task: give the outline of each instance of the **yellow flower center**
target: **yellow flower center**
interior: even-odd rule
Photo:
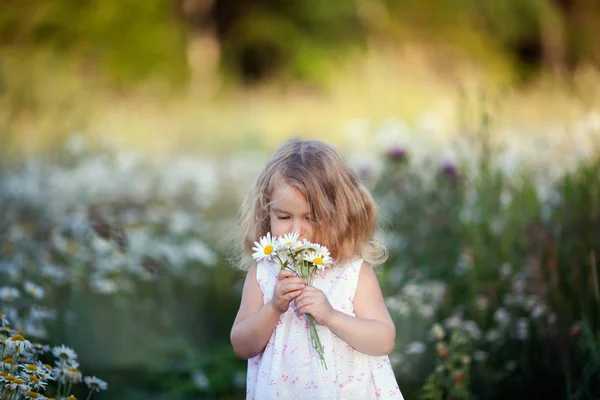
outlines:
[[[15,377],[11,375],[9,375],[4,378],[6,381],[10,381],[11,382],[15,380]]]
[[[32,391],[28,391],[30,392],[27,392],[26,396],[29,397],[33,398],[37,398],[39,397],[38,393]]]
[[[32,381],[36,384],[39,384],[39,379],[34,375],[30,375],[29,377],[31,381]]]
[[[45,364],[45,367],[49,369],[47,370],[52,370],[53,369],[51,365],[47,364]]]
[[[6,356],[3,358],[3,362],[7,363],[11,363],[12,365],[13,360],[10,356]]]
[[[30,364],[26,366],[26,369],[30,371],[37,371],[37,367],[34,365]]]
[[[22,335],[18,334],[16,334],[11,337],[12,342],[13,341],[24,341],[25,339]]]
[[[313,263],[318,265],[322,265],[323,263],[323,262],[322,258],[318,257],[317,257],[313,259]]]
[[[80,373],[80,372],[77,368],[73,367],[69,367],[68,370],[71,372],[76,373]]]
[[[19,384],[18,385],[24,384],[24,381],[20,379],[16,379],[12,382],[15,384]]]
[[[264,247],[264,253],[265,255],[269,255],[271,254],[273,250],[273,246],[272,245],[268,245]]]
[[[66,398],[69,400],[77,400],[77,398],[73,395],[71,395]]]

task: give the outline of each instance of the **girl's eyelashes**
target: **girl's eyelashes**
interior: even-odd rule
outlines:
[[[277,216],[277,219],[280,220],[288,220],[291,218],[288,216]],[[309,222],[313,222],[313,218],[308,216],[304,218]]]

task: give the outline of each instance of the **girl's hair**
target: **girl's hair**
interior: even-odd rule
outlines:
[[[341,262],[359,256],[372,265],[382,264],[388,257],[387,249],[373,238],[377,224],[377,215],[376,206],[368,191],[360,181],[356,173],[350,168],[336,149],[332,146],[320,141],[310,140],[291,139],[282,144],[273,154],[260,174],[254,187],[246,198],[241,208],[240,225],[237,231],[240,246],[237,265],[244,270],[252,264],[251,257],[254,242],[271,230],[269,212],[273,187],[281,181],[296,188],[305,195],[315,225],[316,241],[328,247],[335,262]]]

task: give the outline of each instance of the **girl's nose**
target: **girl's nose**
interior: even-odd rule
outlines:
[[[295,232],[302,236],[304,232],[303,227],[301,221],[297,220],[295,220],[292,225],[292,232]]]

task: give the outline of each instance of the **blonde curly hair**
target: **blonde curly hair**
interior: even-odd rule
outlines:
[[[242,205],[237,236],[238,250],[234,261],[237,267],[247,270],[252,264],[251,254],[254,242],[271,230],[269,214],[271,201],[271,195],[274,185],[282,181],[298,189],[306,198],[315,225],[316,241],[328,247],[335,262],[343,262],[359,256],[372,265],[382,264],[388,257],[387,249],[374,239],[377,222],[376,206],[368,190],[334,147],[321,141],[311,140],[291,139],[283,143],[271,156]]]

